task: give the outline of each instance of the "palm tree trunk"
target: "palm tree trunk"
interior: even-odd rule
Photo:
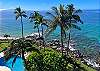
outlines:
[[[22,59],[24,62],[24,67],[26,64],[26,60],[24,54],[25,52],[23,47],[22,50]]]
[[[21,15],[21,20],[22,32],[22,58],[24,61],[25,64],[25,60],[24,53],[25,53],[24,50],[24,41],[23,30],[23,24],[22,17]]]
[[[63,36],[62,25],[61,27],[61,44],[62,56],[63,54]]]
[[[22,49],[22,58],[24,61],[25,63],[25,59],[24,54],[25,53],[23,47]]]
[[[37,27],[39,36],[40,39],[40,32],[39,27]],[[41,42],[39,42],[39,46],[41,46]],[[41,47],[40,48],[41,50]]]
[[[41,24],[42,32],[42,38],[43,36],[43,30],[44,30],[42,25]]]
[[[44,29],[42,25],[41,24],[42,32],[43,44],[44,46],[44,37],[43,32],[44,34]]]
[[[68,36],[69,36],[68,39],[68,49],[70,45],[70,30]]]
[[[41,25],[42,31],[42,33],[43,43],[42,43],[44,47],[44,51],[45,50],[44,41],[45,43],[44,38],[44,34],[43,36],[44,30],[43,25]]]
[[[22,32],[22,39],[24,37],[23,34],[23,24],[22,17],[21,15],[21,20]]]
[[[69,32],[68,37],[69,35],[68,40],[68,47],[69,49],[70,41],[70,29]],[[70,19],[70,25],[71,23],[71,17]]]
[[[39,36],[40,38],[40,32],[39,27],[37,27]]]

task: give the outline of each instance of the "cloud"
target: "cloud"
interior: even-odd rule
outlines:
[[[0,11],[5,10],[7,9],[0,9]]]

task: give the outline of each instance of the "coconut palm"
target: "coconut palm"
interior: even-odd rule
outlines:
[[[30,18],[29,16],[30,22],[34,22],[34,29],[37,28],[39,36],[40,38],[40,32],[39,25],[40,25],[37,20],[38,20],[38,13],[34,11],[34,13],[31,13]]]
[[[47,21],[47,20],[43,18],[43,17],[39,12],[35,11],[34,12],[29,18],[29,20],[30,18],[32,23],[34,20],[35,24],[34,22],[35,26],[34,27],[38,29],[39,37],[40,39],[40,30],[39,26],[41,26],[42,32],[42,38],[41,38],[43,41],[43,45],[44,43],[44,37],[43,36],[44,30],[43,26],[47,26],[48,27],[47,23],[46,25]]]
[[[14,14],[15,12],[16,18],[17,21],[20,17],[21,26],[22,28],[21,27],[22,31],[22,38],[24,38],[23,33],[23,20],[22,22],[23,17],[26,18],[27,16],[25,12],[26,11],[24,11],[19,7],[20,8],[16,8]],[[25,59],[24,56],[24,45],[22,48],[22,58]]]
[[[12,63],[12,68],[16,60],[19,55],[23,55],[24,57],[23,56],[22,60],[23,58],[25,65],[26,63],[24,54],[26,52],[36,51],[39,52],[39,50],[34,47],[32,47],[32,41],[30,40],[16,39],[18,40],[13,40],[11,43],[11,44],[10,48],[6,51],[5,56],[6,61],[7,60],[12,57],[14,56],[14,59]],[[24,52],[23,54],[22,51],[24,45],[24,51],[23,49]]]
[[[64,46],[63,46],[63,39],[66,36],[66,31],[70,30],[71,28],[79,29],[80,30],[80,27],[73,23],[76,23],[76,22],[83,22],[80,20],[80,17],[78,15],[73,15],[75,17],[72,19],[71,17],[71,22],[70,22],[70,16],[69,16],[69,4],[68,7],[66,11],[66,8],[63,5],[60,5],[58,8],[57,7],[52,7],[52,9],[53,10],[51,14],[50,12],[47,12],[47,14],[49,14],[52,19],[50,22],[49,28],[45,31],[48,32],[47,35],[51,33],[53,31],[56,30],[56,27],[59,26],[61,28],[61,31],[60,31],[61,32],[60,34],[61,34],[61,46],[63,48]],[[62,50],[62,54],[63,54],[63,50]],[[73,20],[73,19],[75,19]],[[77,12],[77,11],[76,11]],[[69,37],[70,38],[70,37]]]
[[[68,20],[64,18],[66,18],[65,9],[63,5],[58,6],[60,7],[52,7],[52,14],[51,12],[47,12],[48,15],[52,18],[50,22],[48,23],[50,23],[48,29],[46,30],[47,34],[46,36],[48,36],[52,31],[53,33],[54,29],[55,31],[58,25],[61,29],[60,33],[61,37],[61,47],[63,48],[64,47],[63,44],[63,38],[66,34],[66,31],[68,28],[67,24],[65,24],[65,20]],[[62,53],[63,55],[63,51],[62,49]]]
[[[26,18],[27,16],[25,12],[26,11],[24,11],[19,7],[20,8],[16,8],[14,14],[15,12],[16,18],[17,21],[20,17],[21,26],[22,28],[21,27],[22,31],[22,39],[23,37],[23,20],[22,22],[23,17]]]
[[[71,29],[71,25],[72,26],[76,29],[81,30],[81,28],[74,23],[78,23],[79,22],[83,24],[82,20],[81,20],[79,15],[78,14],[82,12],[80,9],[78,10],[75,9],[73,4],[69,4],[71,5],[67,5],[67,9],[66,7],[67,11],[66,9],[67,15],[66,19],[67,17],[67,24],[69,25],[69,29]],[[70,35],[71,31],[69,30],[69,35],[68,44],[68,48],[70,44]]]

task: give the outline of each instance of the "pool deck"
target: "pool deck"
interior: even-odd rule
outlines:
[[[0,71],[11,71],[11,69],[5,66],[0,66]]]

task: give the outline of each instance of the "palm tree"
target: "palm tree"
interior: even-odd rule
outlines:
[[[14,14],[15,12],[16,18],[17,21],[20,17],[20,20],[22,28],[22,39],[23,37],[23,20],[22,22],[23,17],[26,18],[27,16],[25,12],[26,11],[24,11],[19,7],[20,8],[16,8]]]
[[[13,56],[14,56],[14,59],[12,63],[12,68],[16,60],[19,55],[22,55],[24,56],[24,60],[23,58],[24,61],[24,64],[26,64],[25,56],[24,55],[22,52],[23,47],[24,45],[24,51],[23,49],[24,53],[27,52],[35,51],[39,52],[39,50],[34,47],[32,47],[32,41],[28,40],[18,39],[17,40],[13,40],[11,43],[11,47],[6,51],[5,56],[6,61],[7,60]]]
[[[46,13],[52,18],[51,21],[48,23],[50,23],[49,26],[50,27],[46,30],[47,34],[48,35],[55,30],[56,30],[56,29],[58,25],[61,29],[60,33],[61,37],[61,47],[63,48],[64,47],[63,44],[63,38],[66,34],[66,30],[68,29],[67,23],[66,25],[65,20],[67,20],[66,17],[65,9],[63,5],[61,5],[57,8],[58,7],[52,7],[53,12],[52,13],[48,12]],[[63,55],[63,51],[62,49],[62,53]]]
[[[70,30],[72,28],[79,29],[80,31],[80,27],[73,23],[81,22],[84,23],[79,19],[81,18],[77,15],[76,14],[79,10],[74,11],[75,13],[75,16],[74,13],[73,14],[72,12],[73,18],[69,18],[72,17],[70,14],[70,9],[69,11],[70,7],[69,6],[71,5],[68,5],[67,11],[66,9],[63,5],[59,5],[61,6],[57,8],[58,7],[52,7],[52,11],[53,9],[52,13],[48,12],[46,13],[49,14],[52,19],[50,22],[49,28],[45,31],[48,32],[47,35],[49,34],[57,28],[55,27],[59,26],[61,29],[60,33],[61,31],[60,35],[61,33],[61,44],[62,48],[64,47],[63,44],[63,39],[66,35],[66,31]],[[69,46],[69,40],[68,42],[68,48]],[[63,50],[62,49],[62,54],[63,54]],[[69,33],[69,37],[70,39],[70,35]]]
[[[41,38],[43,41],[43,46],[44,44],[44,37],[43,36],[44,30],[43,26],[47,26],[47,27],[49,26],[45,23],[47,23],[47,19],[44,19],[43,17],[39,12],[35,11],[34,12],[29,18],[29,20],[30,18],[32,23],[34,20],[35,24],[34,22],[35,26],[34,27],[38,29],[39,37],[40,39],[40,31],[39,26],[41,26],[42,30],[42,38]]]
[[[73,4],[71,4],[66,6],[68,7],[66,8],[67,10],[67,18],[66,16],[67,20],[67,24],[69,25],[69,34],[68,45],[69,48],[70,42],[70,36],[71,30],[70,30],[73,26],[75,29],[81,30],[81,28],[74,23],[78,23],[79,22],[83,24],[83,22],[81,20],[79,15],[77,14],[82,12],[80,9],[78,10],[75,9]]]
[[[26,11],[24,11],[19,7],[20,8],[16,8],[14,14],[15,12],[16,18],[17,21],[20,17],[20,20],[22,28],[22,38],[24,41],[23,30],[23,20],[22,22],[23,17],[26,18],[27,16],[25,12]],[[22,57],[25,61],[24,54],[24,45],[22,48]],[[23,44],[22,43],[22,45],[23,45]]]
[[[40,32],[39,25],[40,25],[38,21],[37,22],[38,18],[38,14],[35,10],[33,14],[32,12],[29,18],[30,20],[30,22],[34,22],[34,29],[37,28],[39,36],[40,38]]]

